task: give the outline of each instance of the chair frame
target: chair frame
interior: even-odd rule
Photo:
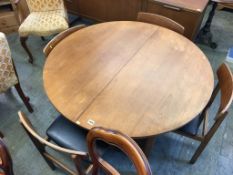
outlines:
[[[107,162],[101,158],[95,150],[95,143],[97,140],[101,140],[122,150],[131,160],[135,166],[137,170],[138,174],[143,175],[152,175],[152,174],[149,163],[146,157],[134,140],[129,137],[118,131],[107,129],[100,127],[95,127],[90,130],[87,136],[88,148],[90,156],[93,162],[92,173],[92,175],[97,175],[99,170],[102,169],[108,174],[111,175],[120,175],[120,173],[113,167]]]
[[[20,42],[22,46],[28,55],[29,57],[29,63],[33,64],[33,60],[34,60],[31,52],[28,47],[26,43],[28,39],[29,36],[21,37],[20,35]],[[21,10],[19,6],[20,0],[14,0],[16,1],[12,2],[11,3],[14,9],[18,9],[15,11],[17,11],[19,24],[23,24],[22,23],[25,19],[22,17],[25,15],[23,15]],[[40,36],[43,41],[45,41],[45,40],[44,36]]]
[[[139,12],[137,17],[137,21],[142,22],[149,23],[164,27],[176,32],[182,35],[184,34],[185,30],[185,29],[182,25],[171,19],[161,15],[152,13],[143,12]]]
[[[61,169],[71,175],[81,175],[86,174],[86,173],[80,165],[83,160],[89,160],[89,156],[87,152],[73,150],[64,148],[50,142],[48,138],[42,138],[34,129],[31,123],[21,111],[18,112],[20,122],[22,126],[33,143],[50,168],[53,170],[57,167],[54,165],[56,165]],[[46,147],[48,147],[59,152],[61,152],[70,155],[71,159],[74,161],[76,169],[76,171],[75,171],[71,169],[66,165],[62,162],[46,151]]]
[[[202,131],[200,135],[199,134],[195,135],[177,130],[175,132],[182,135],[201,142],[199,146],[192,157],[190,161],[191,164],[195,163],[198,158],[208,144],[211,139],[214,135],[219,127],[226,117],[227,116],[229,107],[232,102],[233,94],[233,79],[230,68],[224,63],[219,68],[217,72],[218,78],[219,80],[216,86],[208,103],[200,115],[200,116],[203,120],[203,122]],[[220,90],[222,94],[224,94],[221,98],[221,103],[218,111],[215,117],[215,123],[208,130],[208,111],[211,106]],[[227,90],[228,92],[230,94],[227,94]]]
[[[1,138],[0,139],[0,158],[2,161],[2,163],[0,165],[0,169],[2,169],[4,173],[4,175],[14,175],[13,170],[13,166],[11,157],[9,152],[5,144]]]
[[[86,27],[86,25],[80,24],[82,25],[78,25],[70,28],[60,33],[55,37],[44,47],[43,51],[46,57],[48,57],[48,56],[52,50],[53,50],[55,46],[65,38],[71,34]]]

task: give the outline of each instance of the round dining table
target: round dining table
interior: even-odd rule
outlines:
[[[174,130],[184,125],[192,120],[203,110],[210,98],[213,90],[214,82],[213,71],[207,58],[203,53],[193,42],[181,35],[170,30],[156,25],[139,22],[127,21],[101,23],[84,28],[71,34],[58,43],[49,54],[44,65],[43,76],[44,88],[50,101],[61,114],[69,120],[79,126],[89,130],[93,127],[100,126],[121,131],[133,138],[145,138]]]

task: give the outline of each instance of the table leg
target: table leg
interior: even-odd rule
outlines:
[[[212,3],[212,8],[210,12],[209,11],[209,15],[205,25],[204,26],[200,31],[198,34],[196,41],[197,43],[206,44],[212,48],[214,49],[217,48],[217,44],[216,43],[212,41],[213,36],[211,32],[211,25],[213,18],[215,14],[215,11],[217,7],[218,3],[216,2],[212,2],[213,4]]]
[[[143,151],[147,158],[148,157],[149,157],[151,151],[155,141],[155,137],[148,137],[150,138],[141,139],[137,140],[136,138],[136,141]]]
[[[0,138],[3,138],[4,136],[0,130]]]

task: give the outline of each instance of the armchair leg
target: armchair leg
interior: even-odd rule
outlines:
[[[4,136],[0,130],[0,138],[3,138]]]
[[[27,97],[25,95],[21,88],[21,87],[19,83],[15,85],[15,87],[20,97],[27,108],[30,113],[34,112],[33,111],[33,110],[30,103],[29,102],[30,99]]]
[[[27,53],[29,57],[29,63],[31,63],[32,65],[33,61],[33,57],[31,53],[26,44],[26,42],[28,38],[29,37],[20,37],[20,42],[22,46]]]

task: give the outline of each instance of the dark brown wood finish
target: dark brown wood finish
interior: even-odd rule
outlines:
[[[54,144],[50,142],[45,138],[43,138],[36,132],[31,123],[25,115],[24,113],[20,112],[18,112],[19,118],[21,124],[39,152],[44,159],[47,163],[49,167],[53,170],[57,167],[54,165],[56,165],[66,172],[71,175],[83,175],[84,173],[80,164],[75,163],[81,161],[77,161],[78,160],[81,160],[85,158],[87,160],[89,159],[88,154],[87,152],[77,151],[64,148]],[[56,151],[70,155],[71,158],[76,160],[75,161],[74,160],[77,171],[75,171],[70,168],[62,162],[46,151],[46,147],[48,147]]]
[[[89,153],[93,162],[92,175],[97,175],[100,169],[103,169],[107,174],[112,175],[120,175],[120,173],[113,167],[100,157],[95,148],[95,143],[97,140],[101,140],[113,146],[118,148],[124,152],[129,158],[133,163],[137,171],[137,174],[144,175],[152,175],[152,174],[149,163],[146,157],[135,141],[126,135],[118,131],[103,128],[99,127],[97,127],[90,130],[87,136],[88,147]]]
[[[0,169],[2,169],[4,174],[2,175],[14,175],[13,170],[13,166],[11,157],[9,152],[5,144],[1,138],[0,139]]]
[[[201,135],[192,135],[188,133],[180,131],[175,131],[178,133],[201,142],[199,146],[190,161],[190,163],[195,163],[198,158],[205,148],[213,136],[216,132],[218,128],[221,124],[227,115],[228,114],[228,110],[232,102],[233,94],[233,79],[231,71],[229,67],[228,67],[225,63],[221,65],[217,71],[218,80],[218,84],[216,86],[214,90],[211,98],[209,102],[201,114],[201,117],[203,117],[203,126],[202,130]],[[215,117],[215,122],[209,129],[207,124],[208,122],[208,111],[209,109],[216,97],[219,92],[221,92],[221,99],[218,111]]]
[[[161,26],[167,28],[183,35],[185,30],[183,26],[172,20],[164,16],[159,15],[150,13],[143,12],[139,12],[138,14],[137,21],[149,23]]]
[[[96,0],[66,0],[64,1],[69,12],[89,18],[94,19],[98,21],[107,21],[132,20],[136,20],[137,16],[137,12],[142,11],[143,5],[145,0],[100,0],[102,1]]]

